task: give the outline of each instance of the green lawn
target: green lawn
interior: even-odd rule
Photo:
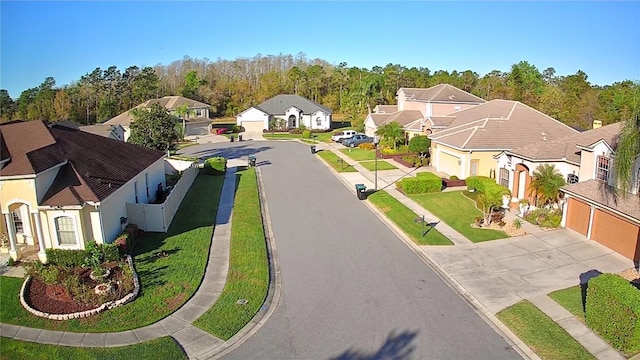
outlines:
[[[388,170],[393,170],[398,168],[391,164],[386,161],[378,160],[377,163],[377,168],[379,171]],[[374,171],[376,166],[375,161],[364,161],[359,163],[366,169],[370,171]]]
[[[375,159],[375,150],[367,150],[359,148],[355,147],[357,148],[341,149],[340,151],[347,155],[351,158],[356,161],[360,161],[373,160]]]
[[[528,301],[524,300],[516,304],[503,310],[497,314],[497,317],[508,327],[543,360],[586,359],[596,359],[589,352],[561,327],[540,310]]]
[[[263,137],[268,140],[280,140],[287,139],[285,140],[294,139],[302,139],[302,134],[292,134],[284,132],[285,133],[279,133],[275,132],[277,133],[263,133]]]
[[[342,163],[338,162],[338,160],[342,160],[340,157],[329,150],[317,151],[317,155],[330,165],[334,169],[338,172],[358,172],[353,166],[349,165],[346,161]]]
[[[110,348],[89,348],[49,345],[11,339],[4,337],[0,339],[0,352],[2,359],[28,359],[51,360],[66,360],[70,359],[79,360],[90,360],[133,359],[187,359],[186,355],[174,339],[168,336],[134,345]]]
[[[476,208],[473,201],[463,196],[462,191],[445,192],[426,194],[410,195],[411,198],[427,210],[473,242],[479,242],[504,238],[509,237],[505,232],[489,229],[481,229],[473,228],[469,225],[475,222],[475,217],[482,216],[482,212]]]
[[[224,289],[214,306],[193,323],[195,325],[222,339],[227,340],[234,335],[251,320],[263,304],[267,294],[269,283],[269,268],[258,193],[255,169],[251,168],[238,173],[239,178],[233,211],[231,235],[231,247],[229,271]],[[235,304],[238,299],[245,299],[249,302],[245,305]]]
[[[18,295],[22,279],[0,277],[0,302],[0,321],[4,323],[55,330],[75,332],[115,332],[138,328],[154,323],[175,311],[192,296],[201,282],[207,261],[213,228],[223,181],[223,176],[209,176],[201,173],[195,180],[182,203],[167,233],[147,233],[143,238],[138,240],[134,250],[134,263],[141,282],[142,290],[140,296],[134,301],[121,307],[106,311],[94,317],[64,321],[47,320],[30,314],[20,305]],[[169,257],[159,257],[155,255],[162,251],[168,253]]]
[[[416,243],[420,245],[452,245],[452,242],[434,228],[429,230],[425,236],[422,236],[423,225],[414,221],[418,216],[392,196],[382,190],[368,196],[369,201],[379,209],[392,221],[408,236]]]
[[[565,289],[559,290],[553,292],[548,295],[551,298],[570,312],[583,322],[585,322],[585,316],[583,306],[581,285],[570,287]]]

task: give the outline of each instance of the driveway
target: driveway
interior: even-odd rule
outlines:
[[[331,173],[317,156],[310,154],[308,146],[292,142],[248,142],[229,144],[210,144],[208,148],[197,146],[184,149],[195,154],[234,157],[255,154],[263,179],[281,272],[282,292],[274,313],[258,331],[224,359],[515,359],[520,358],[507,342],[497,333],[455,292],[446,284]]]

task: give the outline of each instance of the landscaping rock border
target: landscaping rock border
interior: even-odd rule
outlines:
[[[132,256],[126,255],[126,260],[128,264],[132,269],[134,285],[134,290],[121,299],[104,303],[100,307],[86,311],[67,314],[50,314],[42,312],[32,308],[25,300],[24,293],[31,280],[31,276],[27,276],[20,290],[20,301],[23,307],[29,312],[34,315],[54,320],[67,320],[80,318],[84,318],[96,315],[108,309],[112,309],[124,305],[129,302],[134,300],[140,294],[140,282],[131,257]]]

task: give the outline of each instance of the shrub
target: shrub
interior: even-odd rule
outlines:
[[[399,151],[389,147],[384,147],[381,149],[381,153],[387,155],[391,155],[399,153],[397,152]]]
[[[496,182],[492,179],[488,177],[484,176],[470,176],[465,179],[466,181],[467,188],[468,190],[472,190],[474,189],[481,192],[484,188],[484,185],[490,182],[494,183]]]
[[[84,250],[74,250],[52,249],[46,249],[45,251],[48,263],[54,265],[58,265],[68,267],[81,266],[84,262],[87,256],[87,252]]]
[[[238,133],[243,132],[246,130],[241,126],[237,125],[233,125],[232,130],[233,133]]]
[[[428,158],[424,158],[414,155],[410,155],[408,156],[403,156],[400,158],[404,161],[405,161],[415,167],[418,167],[423,166],[428,164]]]
[[[303,130],[304,129],[297,128],[293,128],[288,130],[288,132],[291,134],[302,134]]]
[[[640,292],[625,279],[615,274],[603,274],[591,279],[588,283],[586,305],[586,319],[587,325],[596,331],[614,347],[624,353],[634,354],[640,351]]]
[[[561,211],[545,209],[540,208],[529,212],[525,215],[525,219],[529,222],[533,224],[537,225],[541,227],[552,228],[559,228],[562,217]]]
[[[104,261],[116,261],[120,259],[120,254],[119,247],[115,244],[103,244],[101,247],[104,259]]]
[[[415,178],[407,178],[403,179],[397,183],[397,186],[402,189],[405,194],[417,194],[424,193],[437,192],[441,191],[442,187],[442,182],[440,178],[436,175],[432,173],[426,172],[418,173]]]
[[[521,220],[516,218],[516,219],[513,220],[513,225],[515,229],[520,229],[522,225],[522,221]]]
[[[306,139],[310,139],[311,137],[311,131],[309,130],[303,130],[302,133],[302,138]]]
[[[206,174],[213,175],[224,175],[226,171],[227,167],[227,159],[223,157],[212,157],[205,160],[204,165],[204,169]]]
[[[366,150],[371,150],[375,149],[375,144],[371,143],[363,143],[357,146],[360,148]]]
[[[36,276],[40,280],[46,284],[51,285],[57,283],[61,276],[63,272],[59,265],[47,265],[42,268]]]
[[[459,178],[457,176],[453,175],[448,179],[453,180],[459,180]]]
[[[119,235],[114,241],[113,243],[117,248],[120,254],[120,255],[124,255],[128,253],[128,252],[131,248],[131,242],[132,244],[130,233],[126,231],[125,231]]]
[[[417,153],[425,153],[429,151],[431,141],[427,136],[423,135],[418,135],[420,136],[415,136],[410,139],[409,142],[408,148],[410,152]]]

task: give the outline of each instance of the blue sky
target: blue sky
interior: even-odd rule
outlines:
[[[85,2],[77,1],[63,2],[1,1],[0,88],[6,89],[15,100],[23,90],[37,86],[48,76],[54,76],[58,86],[69,84],[97,67],[106,68],[114,64],[122,71],[130,65],[147,66],[164,65],[187,56],[212,60],[269,55],[305,53],[309,59],[320,58],[334,64],[345,62],[350,66],[367,67],[397,63],[408,67],[420,66],[435,70],[471,70],[483,75],[493,70],[509,71],[512,64],[525,60],[542,70],[554,66],[557,75],[570,75],[582,69],[593,84],[605,85],[624,80],[640,80],[640,2],[514,2],[500,1],[444,2],[422,1],[396,2],[370,1],[342,2],[335,1],[237,2],[205,1],[188,2],[114,1]]]

